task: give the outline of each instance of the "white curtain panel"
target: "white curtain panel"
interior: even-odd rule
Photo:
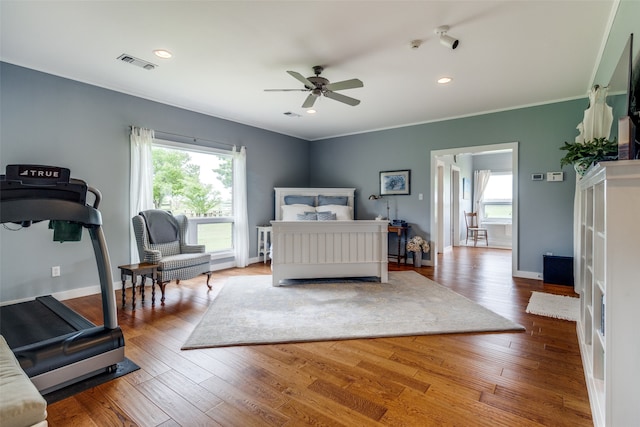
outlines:
[[[233,210],[235,219],[234,234],[233,238],[234,242],[235,261],[237,267],[246,267],[249,263],[249,234],[248,219],[247,196],[247,186],[246,151],[246,147],[242,146],[237,152],[235,145],[233,148],[233,192]]]
[[[152,144],[154,137],[154,131],[149,129],[139,128],[132,126],[130,138],[131,146],[130,189],[130,207],[129,218],[131,219],[141,211],[153,208],[153,175],[152,152]],[[130,253],[131,263],[135,263],[139,262],[139,257],[134,233],[130,226]]]
[[[478,227],[483,218],[483,213],[481,208],[481,204],[483,200],[485,191],[491,174],[491,170],[476,170],[474,173],[474,209],[477,214]]]

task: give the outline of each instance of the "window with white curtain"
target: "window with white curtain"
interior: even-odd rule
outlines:
[[[153,204],[156,209],[170,210],[174,214],[185,214],[189,221],[189,240],[194,243],[205,245],[206,251],[211,253],[215,259],[233,256],[234,215],[233,208],[233,156],[230,152],[211,148],[159,140],[155,139],[152,146],[153,172]]]
[[[496,172],[492,171],[484,193],[483,198],[481,203],[483,215],[483,221],[488,222],[511,222],[512,218],[512,197],[513,191],[512,187],[513,177],[511,172]]]

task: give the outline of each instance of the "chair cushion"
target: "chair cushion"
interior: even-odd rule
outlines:
[[[199,254],[180,254],[163,257],[159,264],[158,271],[164,271],[184,268],[206,264],[210,264],[211,258],[210,254],[203,253],[205,254],[197,253]]]
[[[46,410],[47,404],[34,385],[21,368],[13,353],[2,336],[0,336],[0,423],[3,427],[30,426],[46,420],[47,414]]]

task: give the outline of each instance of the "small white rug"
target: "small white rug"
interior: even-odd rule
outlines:
[[[526,313],[573,321],[577,321],[579,317],[580,302],[579,298],[545,293],[533,291],[528,305],[526,309]]]
[[[307,283],[273,287],[270,275],[230,277],[181,349],[188,349],[237,345],[314,341],[467,332],[523,330],[521,326],[430,280],[413,271],[389,272],[389,282]]]

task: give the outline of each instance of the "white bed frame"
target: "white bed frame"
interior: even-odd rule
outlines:
[[[388,222],[383,220],[323,221],[282,221],[281,206],[285,204],[284,199],[287,195],[324,196],[348,196],[348,206],[354,207],[354,188],[275,188],[275,221],[271,221],[272,227],[272,264],[273,286],[279,286],[281,280],[288,279],[336,278],[357,277],[378,277],[382,283],[388,283]]]

